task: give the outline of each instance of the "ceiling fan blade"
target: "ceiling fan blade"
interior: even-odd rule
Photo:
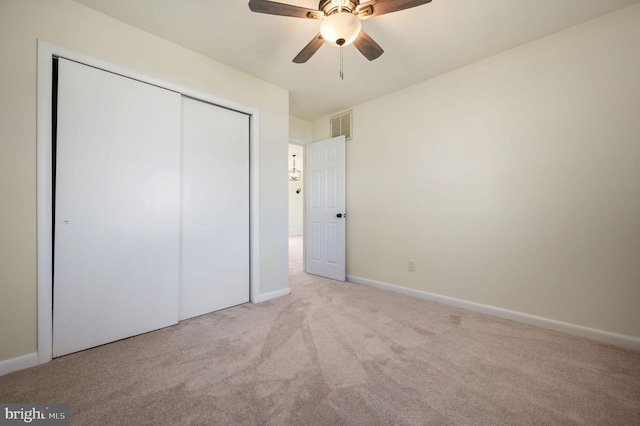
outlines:
[[[292,5],[269,1],[267,0],[249,0],[249,9],[254,12],[261,13],[284,16],[303,18],[319,19],[323,17],[324,13],[318,10],[305,8]]]
[[[384,50],[367,34],[361,30],[357,38],[353,43],[356,48],[370,61],[374,60],[383,54]]]
[[[293,60],[294,63],[304,63],[308,61],[319,49],[325,42],[319,32],[298,54]]]
[[[361,14],[363,19],[381,15],[415,7],[421,5],[431,2],[433,0],[372,0],[361,4],[357,7],[357,11],[362,12]]]

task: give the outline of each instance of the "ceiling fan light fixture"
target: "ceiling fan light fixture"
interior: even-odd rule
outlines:
[[[346,11],[341,13],[333,13],[324,19],[320,26],[320,33],[323,39],[330,44],[337,47],[351,44],[357,37],[361,29],[361,23],[358,17],[349,12]]]
[[[416,7],[430,2],[433,0],[365,0],[361,5],[360,0],[320,0],[317,10],[271,0],[249,0],[249,7],[252,12],[309,19],[322,19],[319,33],[294,57],[293,62],[298,64],[305,63],[316,53],[325,42],[337,47],[346,46],[353,43],[357,50],[370,61],[378,58],[385,52],[366,32],[361,29],[361,20]],[[340,54],[342,65],[342,48]]]

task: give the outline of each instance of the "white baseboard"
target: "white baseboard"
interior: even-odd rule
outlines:
[[[32,353],[6,360],[0,361],[0,376],[16,371],[24,369],[38,365],[38,356],[37,352]]]
[[[640,350],[640,338],[610,332],[586,327],[528,314],[450,297],[395,285],[356,276],[347,275],[347,281],[354,283],[399,293],[477,312],[495,316],[579,336],[635,350]]]
[[[255,303],[259,303],[263,302],[290,294],[291,291],[289,287],[287,287],[282,289],[274,291],[268,293],[260,294],[257,299],[257,300],[252,301]]]

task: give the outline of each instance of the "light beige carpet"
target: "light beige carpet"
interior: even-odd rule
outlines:
[[[38,367],[0,377],[0,402],[69,402],[71,407],[71,424],[90,425],[274,424],[323,425],[429,424],[440,425],[559,425],[563,424],[640,425],[640,353],[568,335],[363,286],[328,280],[302,273],[300,238],[292,240],[291,295],[257,305],[247,304],[189,320],[172,327],[67,356]]]

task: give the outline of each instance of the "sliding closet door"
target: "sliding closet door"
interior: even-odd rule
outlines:
[[[181,254],[180,318],[185,319],[249,301],[249,119],[247,115],[188,98],[183,99]]]
[[[178,321],[179,249],[181,99],[179,94],[97,69],[59,59],[55,219],[53,336],[54,356],[62,355],[174,324]]]

